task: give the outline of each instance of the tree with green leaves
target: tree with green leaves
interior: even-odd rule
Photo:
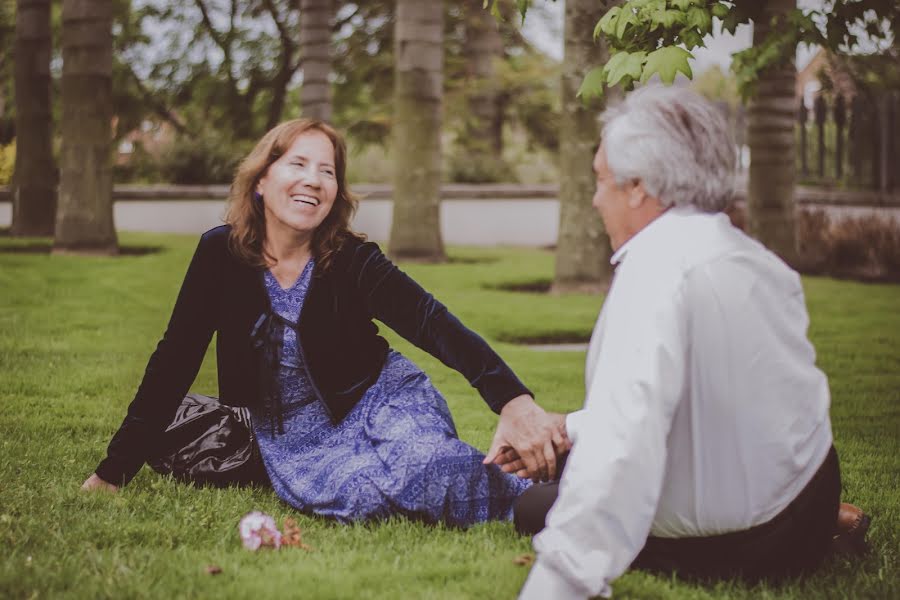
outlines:
[[[396,6],[394,45],[394,113],[392,133],[394,160],[393,222],[390,235],[389,252],[394,258],[430,261],[444,261],[445,255],[440,226],[441,136],[443,85],[443,41],[444,9],[442,0],[398,0]]]
[[[331,119],[357,146],[374,143],[389,146],[393,115],[395,1],[330,2],[331,18],[319,18],[326,13],[315,9],[322,0],[252,0],[237,4],[213,0],[192,0],[180,8],[160,0],[147,0],[116,14],[116,52],[113,75],[118,135],[132,131],[146,119],[170,124],[179,134],[172,147],[158,159],[147,158],[148,175],[155,176],[154,166],[173,182],[219,181],[230,172],[226,157],[239,154],[243,144],[259,136],[276,113],[282,119],[310,113],[304,106],[323,102],[331,94]],[[555,150],[558,143],[558,66],[532,49],[515,24],[511,0],[503,0],[508,14],[495,30],[502,38],[501,52],[490,61],[472,47],[496,47],[496,43],[478,44],[478,33],[467,26],[474,7],[482,18],[481,0],[472,0],[472,4],[444,2],[444,69],[443,130],[456,136],[450,151],[450,177],[460,179],[483,162],[474,157],[465,143],[483,138],[495,157],[510,123],[530,143]],[[290,55],[299,66],[289,82],[282,110],[273,103],[272,73]],[[501,167],[491,177],[514,178],[514,173]],[[482,96],[478,80],[486,83],[490,93]],[[316,30],[315,41],[307,35],[307,27]],[[471,100],[480,107],[497,107],[489,110],[474,109]],[[304,39],[317,46],[307,50]],[[475,117],[484,114],[490,125]],[[479,135],[463,135],[467,128]],[[299,93],[300,103],[289,101]],[[320,100],[309,100],[309,91]],[[294,45],[295,52],[283,51]]]
[[[62,68],[61,173],[53,252],[66,253],[113,254],[119,252],[113,218],[112,186],[111,127],[112,121],[113,5],[106,0],[62,0]]]
[[[620,84],[627,88],[658,75],[664,83],[671,84],[679,72],[691,78],[690,51],[704,44],[704,37],[713,32],[715,20],[721,20],[723,30],[733,32],[742,23],[754,23],[754,46],[734,55],[732,67],[744,98],[751,98],[748,139],[751,155],[748,195],[751,232],[771,249],[789,261],[796,257],[793,193],[795,180],[794,139],[794,116],[796,108],[793,85],[795,74],[793,58],[798,43],[816,44],[836,51],[852,52],[858,49],[861,36],[876,40],[890,39],[891,32],[900,31],[900,5],[894,0],[826,0],[820,9],[797,9],[796,0],[630,0],[610,9],[596,24],[595,36],[605,36],[613,50],[610,60],[590,71],[582,86],[584,97],[602,94],[604,87]]]
[[[152,0],[147,0],[134,12],[144,39],[128,50],[128,65],[144,89],[149,106],[154,106],[154,113],[184,127],[188,135],[195,136],[211,129],[232,140],[253,140],[283,119],[288,107],[288,95],[300,65],[300,17],[299,2],[295,0],[253,0],[245,2],[208,0],[192,0],[184,4]]]
[[[146,76],[150,69],[146,57],[151,54],[152,42],[144,31],[145,18],[152,19],[143,5],[134,6],[131,0],[113,0],[113,68],[112,73],[113,103],[115,118],[113,137],[118,141],[148,120],[167,123],[179,134],[187,134],[187,125],[169,104],[166,97],[155,89],[154,82]]]
[[[555,151],[558,145],[558,65],[533,48],[519,30],[511,0],[501,0],[502,17],[493,28],[484,27],[483,0],[444,3],[443,130],[453,141],[444,152],[449,166],[443,177],[456,181],[514,180],[515,174],[500,163],[490,172],[477,162],[489,151],[496,157],[502,151],[503,135],[512,128],[522,133],[528,144]],[[396,13],[393,2],[374,0],[366,3],[344,3],[337,13],[334,41],[334,121],[357,144],[387,144],[393,121],[392,91],[394,84],[394,32]]]
[[[52,148],[51,63],[51,4],[49,0],[17,0],[15,38],[15,63],[14,67],[16,116],[16,158],[12,183],[13,211],[11,234],[19,236],[51,236],[54,230],[57,198],[57,171]]]

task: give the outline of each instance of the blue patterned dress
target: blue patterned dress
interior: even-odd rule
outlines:
[[[512,501],[531,484],[492,465],[482,465],[483,454],[459,439],[446,402],[424,373],[398,352],[390,351],[378,381],[367,391],[346,418],[335,426],[316,397],[303,365],[294,328],[285,327],[279,355],[278,384],[281,392],[283,433],[270,426],[269,417],[261,407],[253,410],[253,427],[268,475],[278,496],[301,511],[348,521],[383,518],[396,515],[459,526],[497,519],[510,519]],[[273,311],[297,324],[313,270],[311,259],[293,287],[284,291],[268,270],[264,276]]]

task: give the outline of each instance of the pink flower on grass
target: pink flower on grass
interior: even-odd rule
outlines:
[[[270,547],[276,549],[280,548],[282,535],[277,527],[273,518],[268,515],[258,511],[254,511],[245,515],[241,520],[239,524],[239,531],[242,542],[245,548],[253,551],[257,550],[261,547]]]

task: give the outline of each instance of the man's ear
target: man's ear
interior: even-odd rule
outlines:
[[[638,208],[650,197],[643,185],[642,181],[638,180],[633,183],[628,195],[627,204],[629,208],[636,209]]]

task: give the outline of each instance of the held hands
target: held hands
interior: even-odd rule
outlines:
[[[484,460],[485,464],[494,463],[500,466],[503,471],[530,478],[534,481],[548,481],[554,479],[557,473],[557,457],[570,449],[571,443],[566,435],[565,415],[546,412],[536,404],[531,396],[522,395],[508,402],[501,411],[500,418],[491,446]]]
[[[81,489],[85,491],[91,491],[98,490],[114,492],[118,491],[118,486],[109,483],[102,479],[95,473],[94,473],[82,484]]]

